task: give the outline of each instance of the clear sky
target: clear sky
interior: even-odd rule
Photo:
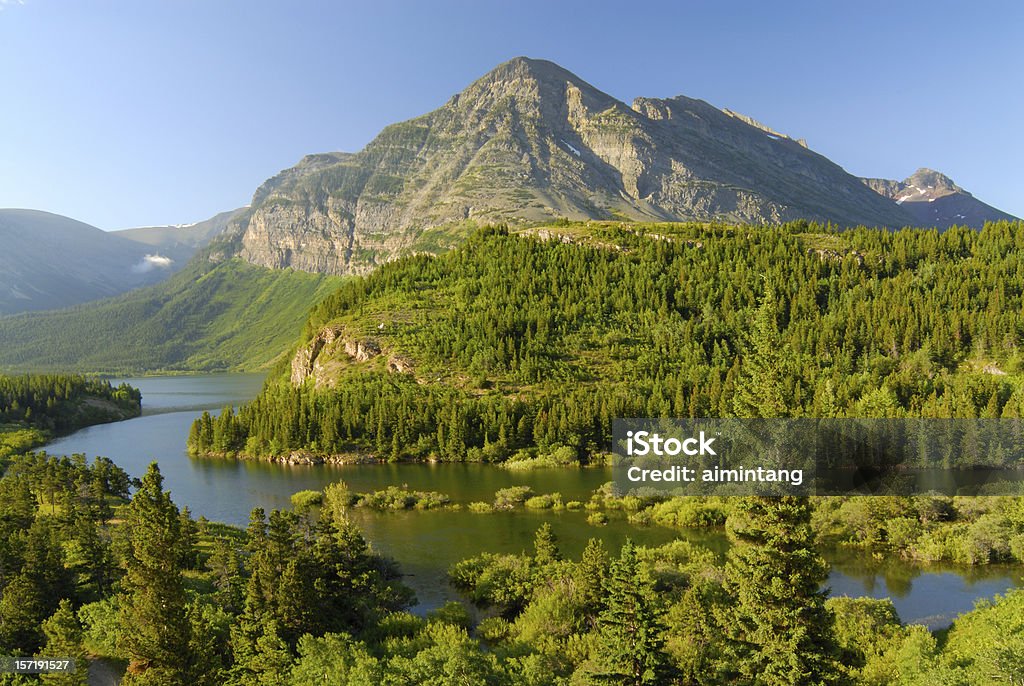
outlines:
[[[1024,217],[1024,40],[1024,2],[715,2],[471,0],[463,2],[192,0],[157,1],[0,0],[0,207],[27,207],[57,212],[107,229],[197,221],[247,203],[259,183],[311,152],[361,149],[384,125],[428,112],[500,62],[520,54],[555,61],[618,99],[688,95],[747,114],[808,144],[854,174],[904,179],[920,165],[939,169],[984,201]]]

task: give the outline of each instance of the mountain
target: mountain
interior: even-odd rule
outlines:
[[[902,181],[871,178],[864,178],[863,182],[878,193],[893,200],[913,215],[916,226],[933,226],[944,229],[953,226],[967,226],[979,229],[986,221],[1015,220],[1016,218],[977,199],[973,195],[957,185],[948,177],[941,173],[927,168],[920,168],[913,175]]]
[[[520,57],[498,66],[434,112],[387,127],[360,152],[311,155],[264,183],[255,193],[251,207],[232,222],[229,252],[257,265],[334,274],[363,273],[406,252],[443,250],[459,243],[470,223],[525,223],[559,218],[772,223],[804,218],[841,224],[896,227],[912,223],[913,216],[893,201],[872,191],[837,165],[794,140],[739,114],[682,96],[668,99],[639,98],[630,107],[553,63]]]
[[[126,229],[110,232],[114,235],[150,246],[183,266],[194,254],[227,228],[231,220],[238,216],[245,208],[220,213],[207,220],[187,225],[172,225]]]
[[[173,266],[173,260],[156,249],[66,217],[41,211],[22,209],[0,209],[0,315],[63,307],[113,295],[162,280]]]
[[[271,270],[253,266],[237,259],[214,263],[203,252],[180,271],[159,284],[73,308],[0,317],[0,371],[76,371],[127,374],[148,371],[207,371],[263,367],[289,349],[311,306],[339,286],[340,278],[285,270]]]

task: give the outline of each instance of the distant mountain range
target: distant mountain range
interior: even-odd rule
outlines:
[[[173,261],[148,246],[63,216],[34,210],[2,209],[0,213],[0,314],[63,307],[113,295],[166,278],[174,266]]]
[[[139,287],[158,283],[186,265],[197,250],[226,228],[229,221],[238,211],[221,213],[209,220],[182,227],[152,227],[109,232],[67,217],[42,211],[19,209],[0,209],[0,315],[61,308],[120,294]]]
[[[551,62],[518,57],[497,67],[433,112],[386,128],[360,152],[313,154],[264,183],[254,194],[251,208],[235,217],[227,233],[233,240],[225,252],[258,265],[335,274],[363,273],[401,254],[449,248],[459,241],[459,223],[547,221],[555,218],[768,223],[805,219],[848,225],[896,227],[935,223],[911,201],[898,201],[883,182],[856,178],[806,145],[745,116],[683,96],[667,99],[638,98],[630,107]],[[978,209],[964,214],[964,223],[979,226],[985,219],[1009,216],[990,208],[988,214]]]
[[[941,173],[927,168],[920,168],[913,175],[902,181],[868,178],[863,180],[865,184],[880,194],[893,200],[914,217],[914,225],[943,228],[957,225],[962,226],[981,227],[986,221],[1013,220],[1017,218],[976,199],[973,195],[957,185],[948,177]]]
[[[113,234],[133,241],[151,246],[161,254],[182,265],[190,259],[198,250],[206,245],[217,235],[226,229],[230,221],[242,212],[244,208],[220,213],[209,219],[192,224],[159,226],[127,229],[112,232]]]

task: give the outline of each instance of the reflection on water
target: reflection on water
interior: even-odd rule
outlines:
[[[150,462],[157,459],[175,502],[209,519],[245,527],[252,507],[268,509],[289,507],[291,494],[304,489],[318,490],[332,482],[343,479],[355,491],[374,491],[394,484],[447,493],[457,502],[490,501],[498,488],[525,484],[542,493],[560,492],[565,500],[586,500],[595,488],[611,479],[610,469],[511,471],[479,464],[309,466],[188,458],[184,447],[191,423],[204,410],[218,410],[226,404],[236,405],[257,395],[262,385],[262,375],[219,374],[213,375],[126,379],[143,392],[143,416],[128,421],[87,428],[47,445],[48,452],[108,456],[134,476],[142,476]],[[544,512],[526,511],[479,514],[463,511],[377,513],[357,510],[353,516],[376,549],[398,560],[425,610],[456,597],[443,578],[449,565],[478,552],[513,553],[530,549],[535,530],[544,520],[551,523],[566,556],[579,556],[589,537],[599,537],[614,550],[628,537],[641,544],[656,545],[681,537],[723,554],[729,544],[720,532],[676,532],[659,527],[638,528],[614,515],[605,527],[587,525],[585,511]],[[976,599],[1004,592],[1022,581],[1020,570],[996,567],[922,569],[895,559],[877,561],[861,553],[830,554],[833,570],[829,582],[833,595],[891,597],[903,621],[924,623],[933,628],[948,625],[955,616],[971,609]]]
[[[1018,566],[1002,565],[974,566],[939,564],[924,568],[893,558],[876,559],[859,551],[835,551],[828,557],[832,567],[829,583],[832,595],[857,597],[890,598],[903,621],[924,624],[932,629],[948,626],[957,616],[973,609],[976,599],[994,597],[1024,583],[1024,569]]]

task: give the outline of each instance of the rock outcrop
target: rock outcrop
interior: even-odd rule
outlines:
[[[373,338],[359,337],[349,334],[341,326],[325,326],[307,344],[300,347],[292,358],[290,379],[292,384],[298,386],[311,377],[317,386],[333,384],[337,377],[332,368],[348,362],[370,362],[384,353],[380,343]],[[409,358],[398,354],[392,354],[386,359],[384,367],[387,371],[394,373],[413,373],[413,362]]]

